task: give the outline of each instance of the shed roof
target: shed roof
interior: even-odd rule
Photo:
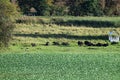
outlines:
[[[113,30],[112,29],[109,33],[109,36],[114,35],[115,36],[119,36],[119,33],[117,31]]]
[[[30,9],[31,10],[29,11],[34,13],[38,11],[33,7],[31,7]]]

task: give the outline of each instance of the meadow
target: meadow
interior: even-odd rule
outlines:
[[[8,49],[4,49],[0,51],[0,80],[119,80],[120,78],[120,43],[112,45],[108,40],[108,34],[110,30],[116,30],[120,35],[120,27],[119,25],[120,17],[71,17],[67,16],[69,17],[29,17],[23,18],[23,17],[17,20],[16,26],[13,33],[13,38]],[[84,42],[85,40],[95,43],[107,43],[110,45],[106,47],[87,46],[85,45],[81,46],[78,46],[77,42],[80,41]],[[66,46],[60,45],[53,45],[54,40],[55,41],[60,43],[64,42],[68,42],[70,45]],[[46,42],[49,42],[49,45],[45,46]],[[71,25],[67,23],[69,22],[72,20]],[[33,42],[36,46],[32,46]],[[113,23],[117,23],[117,25],[115,24]],[[101,26],[96,26],[99,25]]]

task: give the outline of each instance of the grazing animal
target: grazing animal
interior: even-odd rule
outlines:
[[[87,46],[94,46],[94,44],[88,41],[86,41],[83,43]]]
[[[46,42],[45,46],[48,46],[49,44],[49,42]]]
[[[105,47],[106,47],[110,44],[106,43],[102,45],[104,46]]]
[[[62,45],[67,46],[70,44],[67,42],[62,42],[61,46]]]
[[[106,47],[110,44],[107,43],[98,43],[95,45],[99,47],[102,46]]]
[[[104,45],[101,43],[98,43],[95,45],[99,47],[102,46]]]
[[[59,42],[53,42],[53,45],[60,45]]]
[[[34,47],[37,45],[35,43],[31,43],[31,46]]]
[[[39,33],[40,32],[35,32],[35,35],[38,35]]]
[[[80,41],[76,42],[78,43],[78,46],[82,46],[83,44],[84,43]]]

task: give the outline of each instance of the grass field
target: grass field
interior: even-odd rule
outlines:
[[[106,28],[97,28],[82,26],[79,27],[75,26],[61,26],[53,24],[51,25],[34,24],[28,24],[30,25],[24,24],[17,24],[16,28],[14,32],[14,36],[12,44],[13,43],[26,45],[25,44],[35,43],[39,45],[45,44],[45,43],[49,41],[51,45],[53,41],[64,42],[68,42],[72,45],[77,45],[77,42],[78,40],[83,41],[87,40],[93,42],[103,42],[101,43],[109,42],[108,39],[108,34],[110,30],[116,30],[120,35],[120,30],[119,26],[118,28],[108,28],[110,27]]]
[[[49,22],[44,24],[40,23],[36,23],[36,19],[35,17],[29,17],[35,20],[29,22],[30,18],[29,20],[28,18],[28,23],[17,23],[13,33],[13,38],[8,49],[4,49],[0,51],[0,80],[119,80],[120,78],[120,43],[112,45],[111,44],[108,40],[108,34],[110,30],[116,30],[120,35],[120,26],[115,27],[110,25],[110,26],[103,25],[104,22],[108,21],[108,23],[117,23],[120,21],[120,17],[53,17],[58,19],[61,18],[63,19],[63,22],[67,25],[62,25],[55,22],[53,25],[53,23],[49,23],[50,17],[39,17],[37,18],[43,19],[47,22],[48,21]],[[109,46],[105,47],[88,46],[82,45],[84,46],[79,46],[77,45],[77,41],[87,41],[85,40],[95,43],[109,43]],[[71,20],[76,21],[87,21],[87,23],[92,23],[89,21],[92,21],[93,25],[84,25],[86,24],[78,25],[72,25],[66,24]],[[67,42],[71,45],[67,46],[63,46],[61,45],[57,46],[53,45],[54,40],[55,41],[60,43],[65,42]],[[97,24],[100,20],[101,27],[98,27],[94,21],[98,21]],[[47,42],[51,43],[47,46],[45,46],[46,41]],[[37,46],[31,46],[31,43],[33,43]]]
[[[98,50],[93,50],[93,51],[88,49],[88,50],[83,48],[78,48],[83,50],[79,50],[77,48],[78,52],[77,53],[73,51],[74,52],[66,51],[62,52],[58,51],[59,52],[55,51],[54,53],[49,51],[50,52],[45,51],[45,52],[40,51],[35,53],[26,52],[22,53],[1,54],[0,55],[0,80],[119,80],[120,78],[120,57],[119,50],[116,54],[116,52],[110,52],[105,51],[105,52]],[[63,50],[68,50],[70,49],[68,48],[67,48]],[[76,49],[74,48],[70,48],[71,49]],[[87,50],[86,53],[84,50]],[[82,51],[84,52],[81,52]]]

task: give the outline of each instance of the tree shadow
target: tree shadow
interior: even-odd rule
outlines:
[[[95,36],[81,36],[75,35],[61,34],[14,34],[15,36],[20,37],[26,37],[39,38],[37,37],[46,38],[64,38],[69,39],[82,40],[108,40],[108,36],[107,35]]]
[[[73,25],[74,26],[82,26],[91,27],[89,26],[97,28],[100,27],[119,27],[120,25],[120,24],[116,24],[115,22],[107,21],[102,21],[88,20],[69,20],[67,21],[54,21],[53,23],[58,25],[69,26]]]

